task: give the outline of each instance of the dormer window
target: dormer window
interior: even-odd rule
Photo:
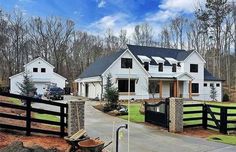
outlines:
[[[144,62],[144,68],[147,70],[145,71],[149,71],[149,62]]]
[[[172,64],[172,72],[176,72],[176,67],[178,66],[176,64]]]
[[[44,73],[46,72],[46,68],[41,68],[41,72]]]
[[[38,68],[33,68],[33,72],[38,72]]]
[[[159,63],[158,66],[158,68],[159,72],[163,72],[163,63]]]

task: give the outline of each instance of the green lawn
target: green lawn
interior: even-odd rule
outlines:
[[[209,136],[208,139],[208,140],[213,141],[224,143],[229,144],[236,145],[236,136],[224,135],[211,135],[213,136]]]
[[[7,97],[2,97],[4,98],[0,97],[3,98],[1,100],[12,103],[17,105],[21,105],[21,101],[19,99]]]
[[[59,117],[52,115],[46,114],[42,114],[34,113],[34,116],[33,117],[38,119],[47,120],[58,122],[60,121]]]
[[[144,115],[140,114],[139,109],[140,109],[140,105],[142,104],[130,104],[130,110],[129,108],[130,116],[130,121],[133,122],[139,123],[144,122]],[[122,116],[119,116],[120,118],[128,120],[128,116],[126,115]]]

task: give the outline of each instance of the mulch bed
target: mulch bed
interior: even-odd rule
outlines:
[[[12,132],[13,133],[8,132],[0,131],[0,148],[2,148],[10,144],[15,141],[20,141],[24,143],[24,146],[29,147],[35,146],[37,145],[42,147],[46,149],[56,148],[57,149],[62,152],[66,151],[66,150],[68,147],[69,146],[63,138],[47,136],[28,136],[20,135],[16,133]]]

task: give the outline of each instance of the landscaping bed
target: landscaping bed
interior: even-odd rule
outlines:
[[[46,149],[50,149],[55,148],[62,152],[66,151],[66,150],[68,147],[69,146],[63,138],[44,136],[26,136],[19,134],[18,134],[14,132],[6,132],[0,131],[0,148],[2,148],[10,144],[15,141],[19,141],[23,142],[24,146],[28,147],[32,147],[38,145],[36,146],[40,146]]]

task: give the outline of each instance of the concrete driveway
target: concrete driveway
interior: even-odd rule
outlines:
[[[32,107],[46,110],[55,111],[59,112],[60,111],[60,107],[46,104],[38,103],[34,103],[33,102]],[[68,95],[64,95],[64,100],[53,100],[52,102],[64,103],[65,104],[70,100],[78,99],[79,97]],[[48,100],[47,98],[43,97],[44,100]]]
[[[170,133],[166,131],[162,131],[158,130],[154,127],[147,126],[142,124],[130,123],[130,142],[129,146],[130,152],[236,152],[236,146],[207,141],[206,139],[184,136]],[[108,142],[115,138],[113,135],[115,135],[113,127],[117,128],[119,125],[127,123],[127,121],[114,117],[110,116],[99,111],[93,108],[92,105],[96,103],[91,101],[86,102],[85,115],[85,127],[90,137],[99,137],[107,142]],[[119,152],[128,152],[128,146],[127,131],[123,129],[124,136],[120,140],[120,146]],[[107,148],[109,151],[114,151],[115,143]]]

